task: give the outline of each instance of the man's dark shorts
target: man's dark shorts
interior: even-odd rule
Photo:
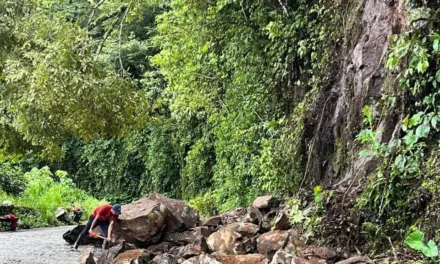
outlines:
[[[97,220],[96,222],[96,226],[94,227],[98,226],[100,227],[103,233],[104,237],[108,237],[108,235],[109,221],[103,221]],[[92,214],[89,219],[85,228],[84,229],[81,233],[81,235],[88,235],[88,233],[95,218]]]

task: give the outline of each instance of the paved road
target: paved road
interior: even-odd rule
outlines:
[[[17,263],[24,264],[75,264],[81,253],[86,250],[92,248],[87,246],[82,246],[76,251],[72,250],[70,245],[62,239],[62,235],[67,231],[73,227],[71,226],[62,226],[64,227],[44,228],[40,229],[22,230],[14,232],[0,232],[0,264],[13,264]],[[92,251],[98,250],[97,248]]]

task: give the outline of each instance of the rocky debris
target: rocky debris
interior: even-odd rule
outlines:
[[[194,248],[199,251],[208,253],[209,251],[209,246],[208,246],[206,238],[202,236],[197,236],[199,237],[196,237],[193,243]]]
[[[274,230],[287,230],[290,228],[290,224],[289,219],[284,212],[280,211],[277,215],[275,219],[274,220]]]
[[[158,255],[152,260],[151,264],[176,264],[181,263],[185,260],[180,259],[182,258],[177,258],[174,256],[170,254],[164,253],[166,254]]]
[[[112,263],[113,260],[120,254],[124,252],[125,252],[125,242],[122,242],[110,248],[103,251],[97,262],[97,264],[105,264]]]
[[[226,213],[222,215],[222,224],[224,225],[228,225],[233,223],[242,222],[245,217],[247,210],[242,208],[239,208],[227,213]]]
[[[276,198],[272,196],[264,196],[256,198],[252,204],[252,208],[253,207],[260,209],[265,209],[278,208],[280,204],[280,201]]]
[[[222,221],[222,216],[220,215],[218,216],[213,216],[206,219],[202,222],[202,226],[207,226],[216,227],[220,225],[221,225]]]
[[[149,264],[152,259],[154,258],[154,254],[153,254],[147,250],[143,249],[135,249],[127,251],[126,251],[120,254],[115,258],[114,258],[113,262],[108,262],[106,263],[119,264]]]
[[[267,264],[267,260],[264,255],[258,254],[238,255],[222,255],[218,254],[220,255],[213,255],[213,258],[219,262],[223,264],[247,264],[251,263],[256,264]]]
[[[337,253],[333,250],[329,248],[325,247],[310,247],[306,249],[304,253],[307,255],[314,255],[322,259],[327,259],[327,260],[335,258],[337,255]]]
[[[77,264],[96,264],[95,260],[94,259],[94,254],[90,251],[86,251],[84,252],[83,252],[77,262]]]
[[[193,245],[188,245],[180,247],[175,247],[171,249],[170,249],[169,253],[173,255],[182,257],[186,259],[191,257],[200,255],[202,252],[194,247]]]
[[[272,231],[261,235],[257,240],[257,249],[258,253],[262,254],[269,257],[270,259],[275,253],[275,252],[283,248],[287,244],[289,235],[290,234],[286,231],[282,231],[278,230],[276,231]]]
[[[222,264],[222,263],[216,260],[213,256],[205,254],[202,254],[202,255],[191,258],[181,263],[184,264]]]
[[[291,263],[292,264],[314,264],[312,263],[308,260],[304,258],[296,257],[294,257]]]
[[[362,263],[373,264],[373,261],[367,256],[354,256],[356,257],[352,257],[346,260],[341,261],[334,263],[337,264],[360,264]]]
[[[260,210],[256,208],[251,206],[252,207],[247,208],[247,213],[244,218],[244,222],[252,223],[258,225],[260,225],[262,222],[264,217]]]
[[[161,243],[154,245],[149,246],[146,248],[150,251],[156,253],[167,252],[174,246],[171,243],[167,242],[161,242]]]
[[[122,214],[115,227],[114,239],[118,243],[109,243],[109,249],[104,251],[98,259],[97,264],[144,264],[239,264],[243,263],[262,264],[321,264],[334,263],[342,258],[343,254],[339,254],[330,248],[307,245],[301,229],[291,229],[288,217],[283,211],[278,200],[270,196],[260,197],[255,200],[254,205],[245,209],[241,208],[225,214],[208,218],[202,222],[198,221],[198,213],[186,206],[184,202],[167,198],[163,196],[155,194],[131,204],[122,206]],[[62,236],[70,243],[74,242],[85,226],[78,226]],[[372,263],[368,257],[356,257],[335,263],[341,264]],[[95,263],[91,254],[85,253],[80,259],[78,263],[83,264]]]
[[[172,243],[178,245],[185,245],[193,242],[195,238],[195,232],[193,231],[185,231],[180,233],[176,232],[170,233],[165,233],[161,239],[163,241]]]
[[[253,224],[247,223],[234,223],[222,228],[218,231],[210,235],[207,241],[210,250],[214,252],[220,252],[228,254],[232,254],[237,255],[252,252],[255,247],[255,239],[252,237],[255,236],[259,230],[259,227]]]
[[[278,250],[274,255],[270,264],[291,264],[294,256],[290,254],[283,250]]]
[[[212,228],[205,226],[199,226],[201,227],[196,227],[192,229],[194,232],[195,237],[202,236],[206,238],[210,236],[213,232],[214,230]]]

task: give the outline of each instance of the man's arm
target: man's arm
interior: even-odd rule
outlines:
[[[111,220],[111,221],[108,231],[108,235],[107,240],[110,241],[111,241],[111,237],[114,221],[115,220]]]
[[[92,231],[95,226],[98,219],[100,215],[98,214],[100,213],[96,214],[91,226],[89,230],[89,234],[92,234],[93,231]]]

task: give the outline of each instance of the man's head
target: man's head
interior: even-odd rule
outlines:
[[[112,213],[116,215],[120,215],[121,213],[121,206],[118,204],[114,204],[112,207]]]

